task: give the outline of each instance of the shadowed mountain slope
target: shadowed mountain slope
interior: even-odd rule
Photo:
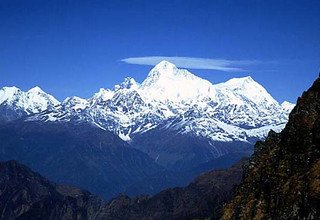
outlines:
[[[15,122],[0,125],[0,160],[16,160],[28,166],[42,175],[51,180],[61,184],[68,184],[86,189],[107,199],[117,196],[120,192],[124,192],[127,188],[134,183],[142,180],[162,170],[149,156],[144,153],[132,148],[125,142],[111,132],[103,130],[98,127],[85,123],[65,123],[55,122],[47,123],[15,121]]]
[[[255,152],[250,160],[241,184],[238,188],[236,194],[230,202],[225,206],[223,219],[320,219],[320,78],[318,78],[309,90],[303,93],[289,117],[289,121],[284,130],[279,134],[274,132],[270,132],[265,142],[258,142],[255,147]]]
[[[216,170],[205,173],[199,176],[191,183],[186,187],[167,189],[151,197],[146,196],[142,196],[131,199],[127,196],[121,196],[113,200],[103,209],[101,217],[107,219],[121,219],[132,220],[136,219],[147,220],[194,219],[214,217],[215,218],[220,216],[222,204],[226,202],[232,195],[232,188],[240,182],[242,174],[242,166],[246,161],[244,160],[225,170]]]
[[[123,220],[132,219],[182,219],[205,218],[217,216],[221,213],[222,204],[231,198],[233,186],[241,181],[243,161],[232,167],[226,170],[218,170],[205,173],[196,178],[193,182],[186,187],[176,188],[165,190],[151,197],[147,196],[142,196],[131,198],[124,196],[120,196],[107,203],[85,191],[72,187],[54,184],[25,166],[14,161],[0,162],[0,205],[1,219],[111,219]]]
[[[98,211],[104,204],[102,200],[85,191],[72,187],[59,185],[52,183],[38,174],[29,169],[29,168],[14,161],[0,162],[0,207],[1,219],[83,219],[94,219]]]

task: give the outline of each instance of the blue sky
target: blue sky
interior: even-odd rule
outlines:
[[[88,98],[101,87],[112,88],[114,84],[120,83],[127,76],[131,76],[141,83],[152,66],[146,65],[128,64],[139,62],[143,64],[150,63],[150,57],[159,56],[192,59],[179,61],[182,66],[193,62],[193,66],[186,66],[194,73],[215,83],[221,82],[230,78],[250,75],[261,84],[280,102],[288,100],[294,103],[303,90],[307,89],[318,75],[320,68],[320,1],[265,1],[261,0],[249,1],[214,0],[206,1],[171,0],[167,1],[145,1],[47,0],[0,0],[0,87],[14,85],[25,90],[37,85],[61,100],[68,96],[75,95]],[[127,58],[144,57],[133,62]],[[209,65],[203,61],[210,61]]]

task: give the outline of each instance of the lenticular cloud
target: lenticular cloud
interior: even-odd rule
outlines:
[[[243,67],[250,65],[258,63],[260,61],[250,60],[237,60],[215,59],[204,58],[186,57],[179,57],[157,56],[150,56],[146,57],[134,57],[122,59],[121,61],[130,64],[143,65],[147,65],[151,66],[155,65],[161,61],[166,60],[173,63],[178,67],[182,68],[195,69],[203,69],[223,71],[225,72],[246,71]]]

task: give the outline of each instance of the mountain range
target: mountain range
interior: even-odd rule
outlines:
[[[166,61],[162,61],[152,69],[141,85],[132,78],[128,77],[120,85],[116,85],[113,90],[101,89],[91,98],[87,99],[76,97],[68,97],[61,103],[52,96],[47,94],[37,86],[24,93],[16,87],[5,87],[0,90],[0,101],[1,109],[15,112],[17,116],[41,113],[27,120],[57,121],[84,120],[94,123],[102,128],[112,131],[125,141],[129,141],[138,135],[164,124],[180,133],[188,133],[209,138],[213,141],[247,141],[253,137],[265,137],[270,125],[277,130],[286,123],[288,115],[294,105],[286,101],[280,105],[265,89],[250,77],[234,78],[226,82],[213,85],[208,81],[200,78],[186,70],[180,69]],[[9,117],[10,114],[1,114],[4,120],[12,120],[13,116]],[[207,128],[203,131],[203,127],[212,124],[216,126]],[[210,119],[215,121],[208,121]]]
[[[140,142],[140,137],[153,136],[153,132],[160,133],[168,131],[172,134],[193,137],[198,140],[206,140],[207,159],[216,158],[237,149],[237,147],[220,147],[221,143],[240,142],[250,146],[258,139],[263,139],[270,129],[281,131],[288,119],[288,114],[294,105],[285,101],[281,105],[260,85],[250,77],[236,78],[214,85],[208,81],[200,78],[186,70],[180,69],[166,61],[162,61],[152,69],[145,80],[140,85],[132,78],[126,78],[123,83],[115,86],[113,90],[101,89],[89,99],[84,99],[77,97],[68,97],[61,103],[51,96],[42,91],[39,87],[32,88],[28,92],[24,92],[14,87],[5,87],[0,90],[0,113],[2,120],[11,120],[22,116],[29,115],[25,120],[31,121],[54,122],[89,122],[102,129],[111,131],[125,141],[132,143],[132,146],[146,152],[163,166],[175,168],[175,164],[181,162],[178,157],[166,162],[167,156],[156,149],[157,143],[148,143],[149,147]]]
[[[0,127],[1,131],[0,160],[14,159],[24,163],[51,180],[83,187],[106,198],[111,198],[121,191],[133,195],[140,193],[155,193],[167,187],[184,185],[200,173],[215,168],[225,168],[253,152],[253,146],[255,141],[264,139],[270,130],[279,131],[284,128],[294,104],[287,102],[280,104],[259,84],[250,77],[234,78],[222,83],[214,84],[193,74],[187,70],[180,69],[170,62],[162,61],[151,70],[145,80],[140,84],[130,77],[112,89],[101,89],[90,98],[69,97],[60,102],[37,86],[25,92],[15,87],[5,87],[0,90]]]
[[[149,220],[186,219],[320,219],[320,184],[319,180],[320,154],[320,78],[318,78],[311,87],[298,99],[297,104],[290,114],[288,123],[280,134],[270,130],[266,139],[255,144],[254,153],[249,159],[244,159],[227,169],[221,170],[215,170],[201,174],[187,186],[168,189],[162,191],[153,196],[142,195],[132,198],[125,195],[121,195],[107,202],[83,190],[73,187],[53,183],[26,167],[14,161],[0,162],[0,205],[1,217],[5,219],[141,219]]]

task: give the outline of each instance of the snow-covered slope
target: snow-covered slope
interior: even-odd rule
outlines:
[[[18,88],[14,87],[3,87],[0,91],[0,118],[3,120],[12,120],[18,118],[22,116],[41,112],[45,110],[52,110],[61,103],[50,95],[46,93],[39,87],[35,87],[31,89],[26,92],[22,91]]]
[[[287,101],[284,101],[281,105],[281,106],[284,111],[284,112],[289,113],[290,113],[295,106],[296,105]]]
[[[37,113],[60,104],[60,102],[58,101],[52,96],[44,92],[41,88],[37,87],[32,88],[26,92],[21,91],[19,88],[13,87],[3,87],[0,91],[0,105],[3,105],[14,106],[22,109],[28,113]]]
[[[26,108],[28,112],[37,113],[41,112],[42,111],[54,108],[54,106],[58,105],[61,103],[53,97],[53,96],[46,93],[39,87],[34,87],[25,93],[24,108]]]
[[[210,97],[214,99],[216,94],[215,87],[208,81],[200,78],[194,75],[188,71],[183,69],[179,69],[174,65],[166,61],[162,61],[152,69],[145,80],[144,80],[139,89],[139,92],[145,100],[153,101],[172,102],[192,102],[197,99],[201,99],[205,97]]]
[[[238,78],[234,78],[229,80],[226,82],[215,85],[215,87],[226,95],[230,96],[230,99],[226,100],[231,104],[236,104],[240,105],[244,104],[244,100],[252,102],[257,104],[274,105],[278,105],[278,102],[266,91],[264,87],[263,87],[252,79],[249,75],[246,77]]]
[[[111,90],[102,88],[88,100],[75,97],[68,98],[55,108],[51,108],[60,103],[51,96],[46,94],[39,88],[34,88],[25,93],[16,88],[5,88],[0,91],[0,103],[7,102],[14,103],[28,113],[40,113],[32,116],[27,120],[58,121],[88,121],[104,129],[112,131],[124,140],[129,141],[134,137],[160,126],[170,129],[174,132],[208,138],[212,141],[220,141],[225,142],[240,141],[247,142],[254,138],[264,138],[270,129],[281,130],[287,122],[289,114],[294,105],[286,101],[281,105],[259,84],[250,77],[236,78],[214,85],[208,81],[200,78],[186,70],[180,69],[173,64],[166,61],[162,61],[152,69],[145,80],[140,84],[130,77],[126,78],[123,83],[117,85]],[[50,111],[42,111],[48,109]]]
[[[256,82],[249,76],[247,77],[230,79],[226,82],[215,85],[218,92],[218,105],[215,110],[214,117],[228,124],[233,124],[243,128],[255,128],[274,124],[285,123],[289,112],[285,112],[282,107],[261,85]]]

